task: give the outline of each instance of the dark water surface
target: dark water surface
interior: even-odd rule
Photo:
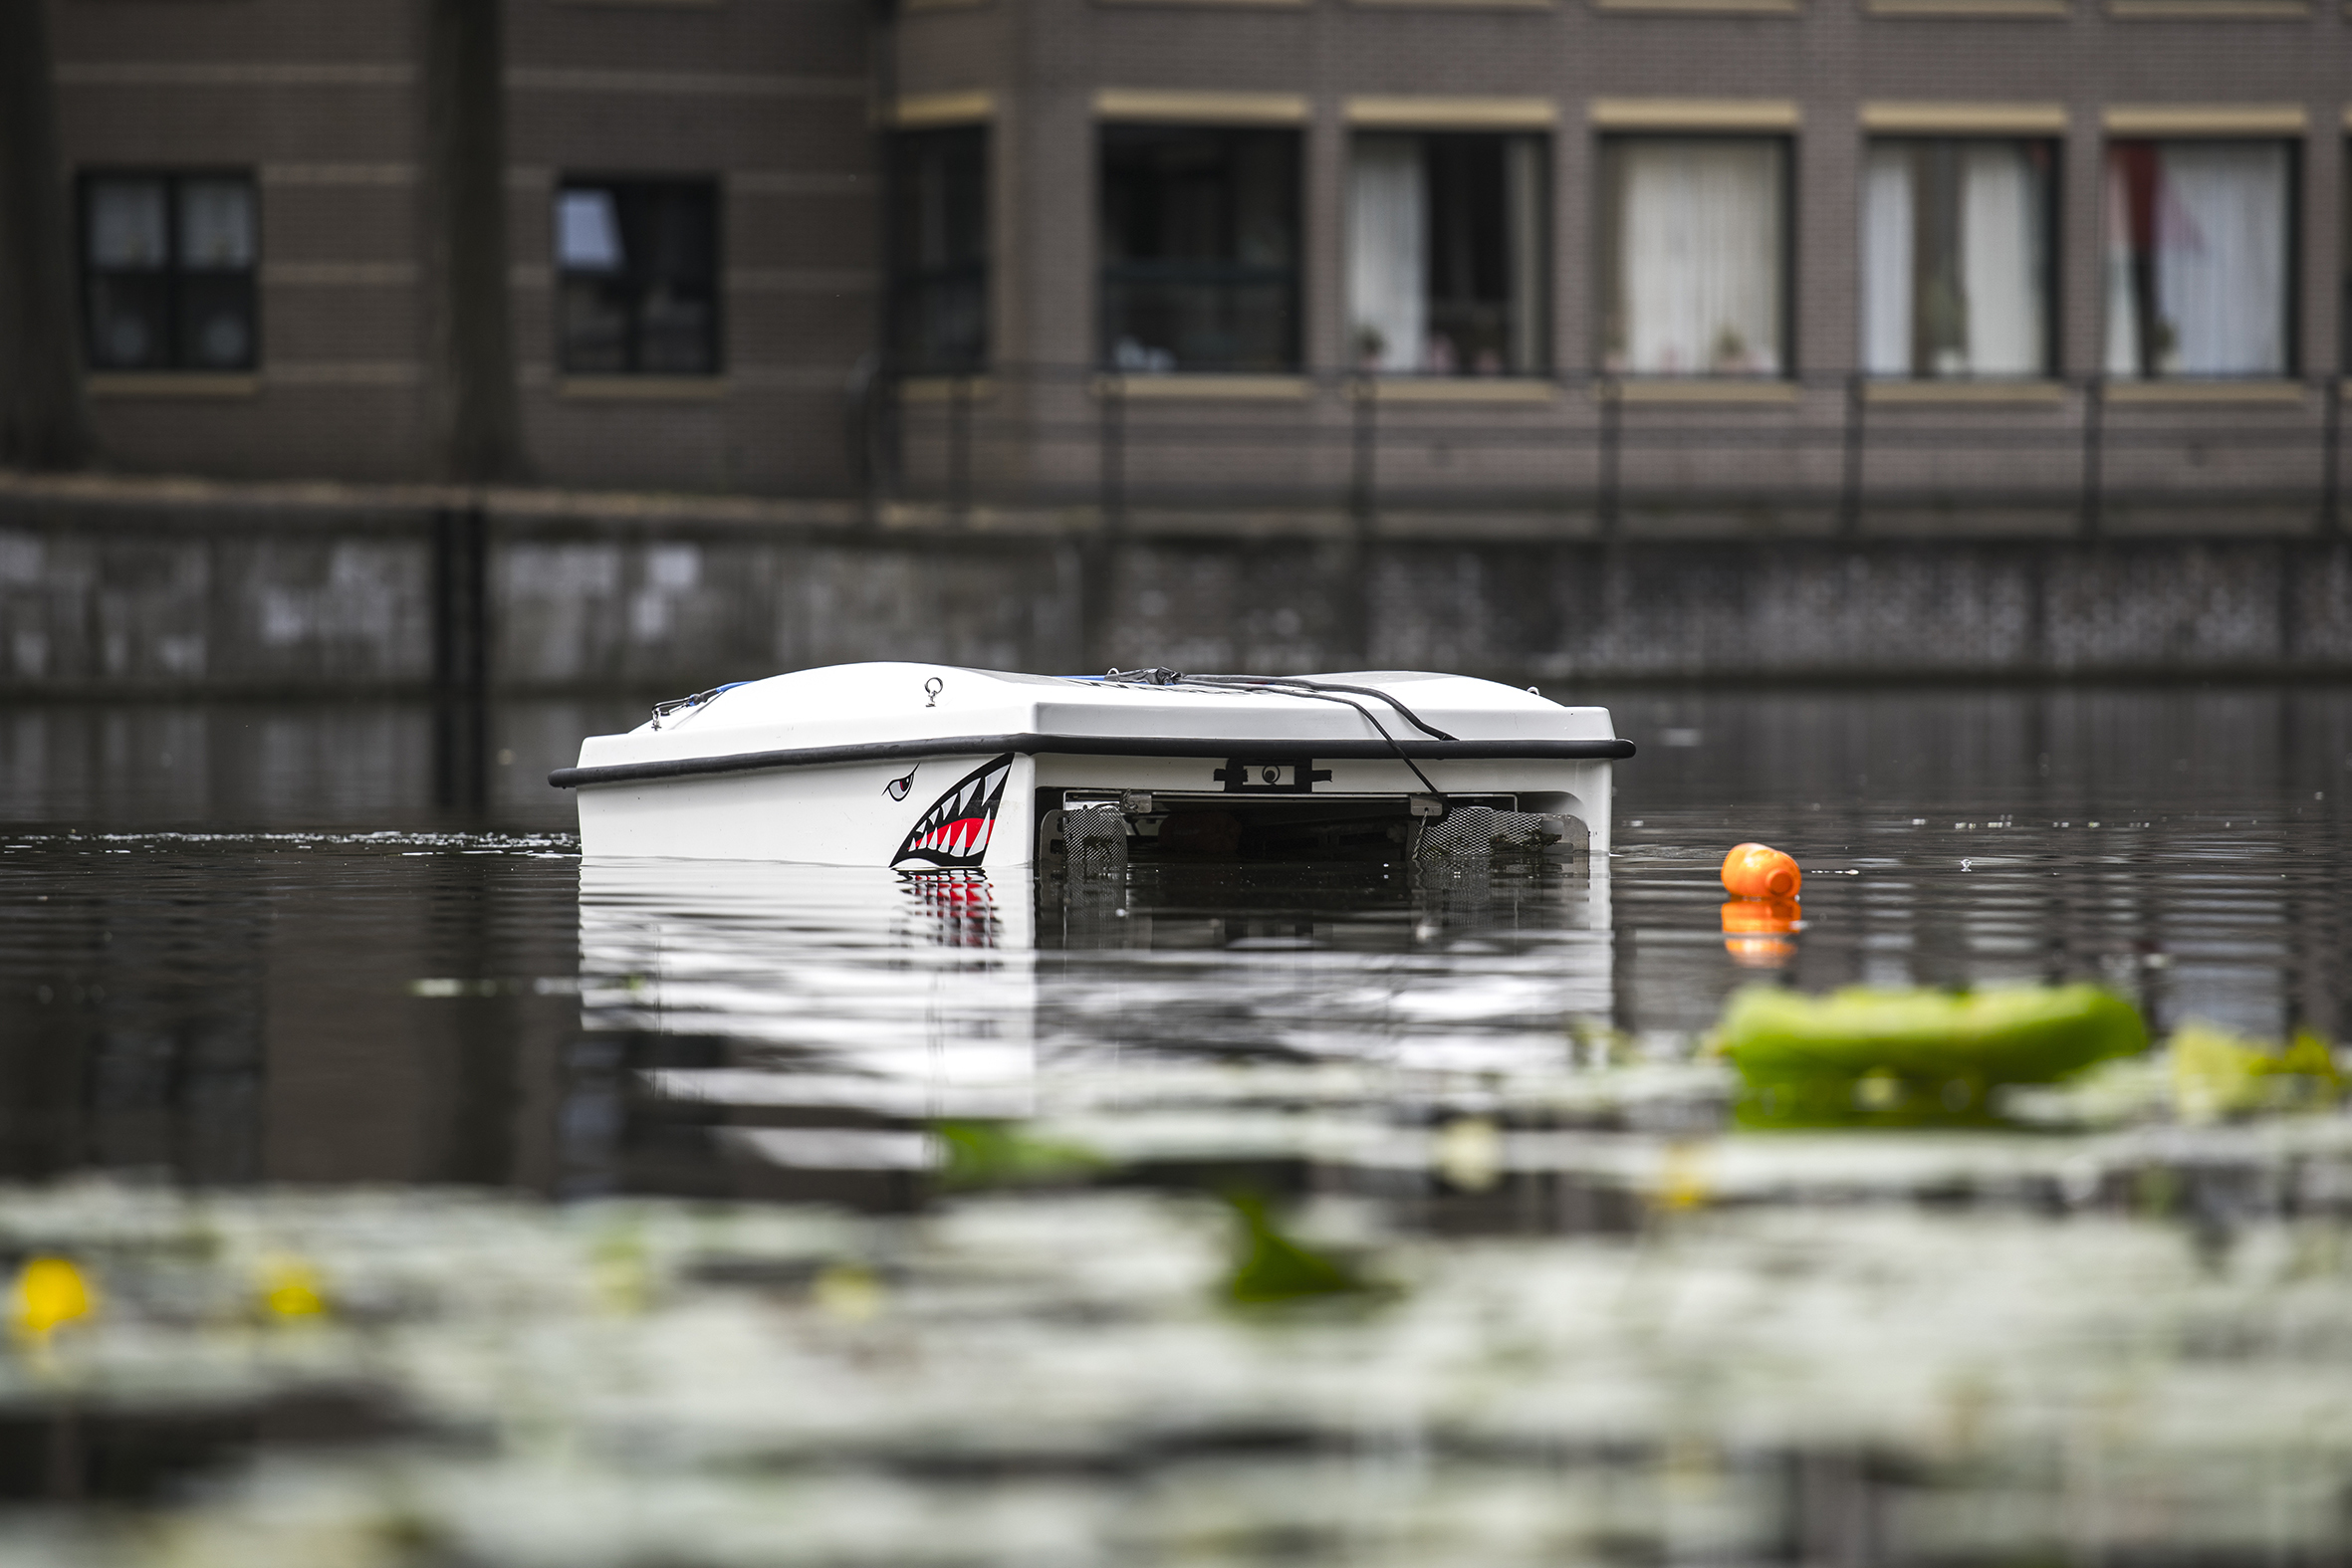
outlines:
[[[635,723],[635,703],[516,703],[476,717],[405,705],[14,708],[0,721],[0,1268],[49,1254],[84,1270],[99,1304],[51,1333],[18,1278],[0,1373],[0,1561],[77,1568],[184,1565],[1261,1564],[2264,1564],[2345,1561],[2352,1537],[2352,1117],[2200,1111],[2171,1057],[2128,1065],[2039,1131],[1734,1135],[1726,1072],[1697,1049],[1733,989],[2098,979],[2137,1001],[2159,1036],[2195,1018],[2258,1039],[2352,1033],[2352,690],[2231,689],[1599,692],[1642,754],[1617,770],[1615,853],[1589,870],[1484,877],[1383,867],[1136,867],[1128,884],[1037,901],[1029,888],[779,865],[580,862],[565,797],[539,782],[587,733]],[[1726,941],[1716,866],[1744,838],[1778,844],[1804,864],[1803,927],[1779,956]],[[1277,1313],[1230,1300],[1280,1250],[1217,1195],[1254,1191],[1355,1290]],[[942,1192],[943,1120],[1026,1126],[1034,1186]]]
[[[2191,690],[1632,693],[1613,699],[1619,730],[1643,749],[1617,772],[1617,850],[1599,878],[1465,890],[1374,873],[1206,872],[1136,886],[1124,912],[1033,908],[1021,886],[949,903],[888,875],[766,866],[582,868],[567,832],[571,799],[540,782],[588,730],[633,723],[633,704],[519,704],[492,714],[481,804],[451,799],[427,706],[21,708],[0,717],[0,1171],[32,1178],[90,1169],[169,1172],[193,1181],[465,1182],[551,1191],[775,1191],[781,1168],[711,1125],[791,1119],[786,1090],[706,1075],[739,1067],[812,1078],[820,1103],[849,1079],[888,1081],[850,1119],[907,1122],[951,1103],[962,1080],[1050,1096],[1056,1075],[1128,1071],[1147,1098],[1153,1071],[1225,1060],[1350,1061],[1383,1072],[1549,1064],[1579,1031],[1613,1030],[1663,1058],[1680,1054],[1749,974],[1725,952],[1714,867],[1730,843],[1758,837],[1794,852],[1808,871],[1791,980],[1804,988],[2099,978],[2138,999],[2157,1029],[2190,1015],[2268,1037],[2305,1023],[2333,1037],[2352,999],[2345,801],[2352,786],[2352,693],[2327,688]],[[753,1102],[733,1109],[699,1097],[712,1081]]]

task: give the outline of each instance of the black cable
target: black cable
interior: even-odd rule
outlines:
[[[1158,667],[1128,671],[1109,670],[1102,679],[1106,682],[1165,686],[1192,685],[1262,691],[1272,694],[1335,702],[1352,709],[1364,719],[1429,791],[1450,809],[1450,800],[1368,709],[1338,692],[1354,692],[1383,699],[1434,739],[1451,742],[1457,739],[1426,724],[1395,698],[1377,689],[1281,677],[1189,675]]]
[[[1268,677],[1244,675],[1188,675],[1177,677],[1182,682],[1261,687],[1294,687],[1316,692],[1343,692],[1372,697],[1385,702],[1410,723],[1434,739],[1451,741],[1457,738],[1428,724],[1392,694],[1381,689],[1334,682],[1322,682],[1300,677]]]
[[[1400,761],[1404,763],[1422,783],[1427,790],[1450,808],[1450,801],[1370,711],[1350,698],[1318,690],[1290,691],[1270,686],[1243,687],[1268,691],[1272,694],[1334,702],[1351,708],[1367,721]],[[1219,684],[1213,681],[1205,684]]]

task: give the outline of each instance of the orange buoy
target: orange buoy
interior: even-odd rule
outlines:
[[[1785,935],[1795,930],[1801,919],[1801,905],[1789,899],[1734,899],[1721,905],[1722,930],[1727,934]]]
[[[1752,899],[1736,898],[1721,905],[1722,927],[1726,949],[1735,962],[1745,968],[1779,969],[1795,957],[1796,945],[1792,938],[1800,923],[1802,909],[1794,900],[1781,898]]]
[[[1795,896],[1801,881],[1801,871],[1791,856],[1763,844],[1751,842],[1737,845],[1726,855],[1720,877],[1726,889],[1736,897],[1752,899],[1789,899]]]

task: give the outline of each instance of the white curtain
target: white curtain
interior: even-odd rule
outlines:
[[[2140,368],[2140,347],[2128,195],[2120,167],[2111,161],[2105,196],[2106,230],[2106,320],[2104,365],[2110,376],[2136,376]]]
[[[2108,257],[2107,369],[2117,375],[2152,373],[2215,376],[2280,374],[2288,364],[2286,334],[2289,269],[2287,246],[2290,156],[2285,143],[2181,142],[2156,145],[2149,213],[2133,213],[2125,171],[2129,156],[2148,157],[2147,150],[2119,148],[2110,161],[2107,197]],[[2133,267],[2135,228],[2151,245],[2155,299],[2149,312]],[[2141,343],[2142,321],[2153,315],[2157,340]]]
[[[1777,373],[1781,362],[1782,246],[1781,148],[1771,141],[1630,141],[1624,145],[1618,260],[1626,368],[1638,373]]]
[[[598,189],[574,189],[559,192],[556,205],[557,253],[559,266],[565,270],[606,272],[619,270],[623,264],[621,236],[612,192]]]
[[[164,189],[159,180],[104,180],[93,183],[89,207],[90,257],[99,266],[111,268],[160,268],[166,264],[168,228]]]
[[[1961,274],[1965,298],[1969,370],[1976,375],[2029,375],[2041,373],[2044,367],[2043,278],[2043,208],[2025,147],[1995,142],[1967,145],[1961,159]]]
[[[1870,148],[1864,178],[1864,367],[1871,375],[1908,376],[1912,362],[1915,216],[1911,149],[1903,143],[1879,143]]]
[[[1420,368],[1427,329],[1426,178],[1419,140],[1413,136],[1371,135],[1356,137],[1352,149],[1349,258],[1351,352],[1357,365],[1381,370],[1406,371]]]
[[[2157,313],[2171,330],[2171,354],[2161,368],[2178,373],[2219,375],[2275,374],[2285,369],[2287,151],[2283,143],[2176,143],[2159,149],[2156,269]]]
[[[1961,142],[1950,164],[1937,155],[1929,166],[1957,168],[1957,188],[1934,179],[1924,191],[1919,184],[1922,148],[1936,145],[1891,141],[1871,146],[1864,174],[1864,366],[1871,375],[1958,374],[2008,376],[2041,374],[2045,366],[2045,221],[2040,182],[2026,146],[2004,141]],[[1959,344],[1941,343],[1937,363],[1919,364],[1913,337],[1924,274],[1958,281],[1961,330]],[[1921,257],[1918,252],[1922,202],[1954,204],[1927,232],[1956,235],[1957,252]]]
[[[256,245],[252,186],[241,180],[190,180],[181,186],[180,259],[184,265],[210,269],[241,269],[253,266]]]

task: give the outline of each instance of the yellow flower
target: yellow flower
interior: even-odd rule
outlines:
[[[98,1292],[84,1272],[68,1259],[52,1256],[35,1256],[24,1264],[16,1279],[11,1306],[11,1325],[20,1336],[42,1341],[58,1327],[93,1316],[99,1307]]]
[[[304,1259],[290,1255],[277,1255],[264,1260],[261,1270],[261,1303],[271,1317],[293,1319],[325,1316],[328,1310],[325,1294],[315,1269]]]
[[[1653,1205],[1662,1211],[1677,1212],[1695,1210],[1707,1204],[1711,1195],[1707,1146],[1696,1142],[1678,1142],[1668,1146],[1650,1195]]]
[[[860,1323],[871,1320],[881,1311],[884,1303],[884,1287],[873,1271],[856,1263],[836,1262],[822,1269],[813,1283],[811,1298],[816,1307],[827,1316],[846,1323]]]

